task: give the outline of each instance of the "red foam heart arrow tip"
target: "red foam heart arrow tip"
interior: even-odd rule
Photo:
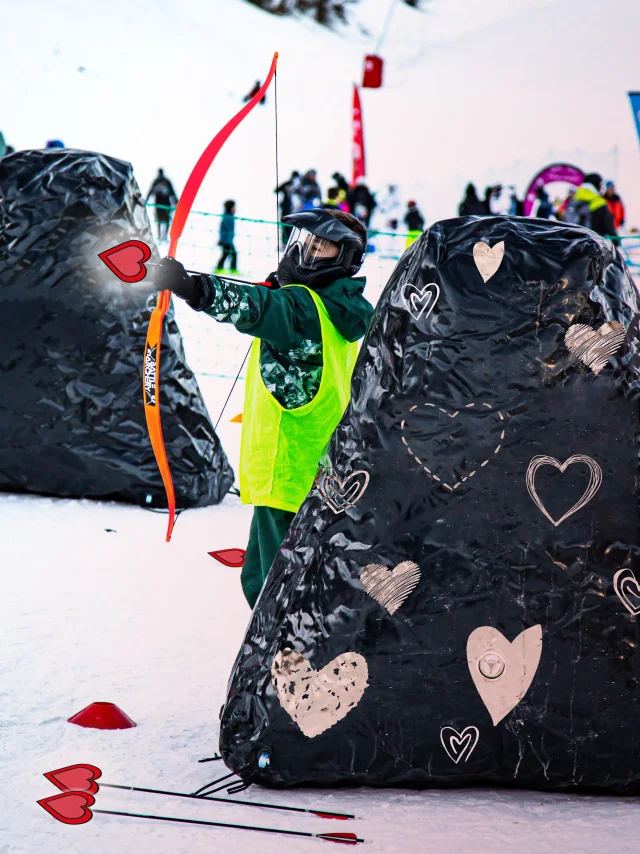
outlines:
[[[64,791],[86,792],[92,795],[98,793],[99,787],[95,780],[102,776],[101,770],[95,766],[88,764],[76,764],[71,766],[67,766],[50,772],[46,772],[44,776],[58,788]]]
[[[208,554],[220,562],[227,566],[234,567],[243,567],[246,555],[246,551],[239,548],[231,548],[222,550],[209,552]]]
[[[73,825],[86,823],[92,819],[93,815],[89,808],[95,804],[95,799],[90,793],[76,792],[67,792],[36,801],[36,802],[60,822]]]
[[[144,262],[148,261],[151,256],[151,251],[148,245],[138,240],[130,240],[102,252],[98,256],[117,277],[123,281],[130,283],[141,281],[147,274],[147,269]]]

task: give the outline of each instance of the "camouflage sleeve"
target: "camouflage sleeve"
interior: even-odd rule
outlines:
[[[211,304],[204,312],[219,322],[231,323],[241,332],[261,338],[280,351],[296,350],[310,341],[321,342],[321,329],[316,307],[308,293],[303,288],[284,288],[273,290],[261,286],[241,285],[210,276],[215,292]]]

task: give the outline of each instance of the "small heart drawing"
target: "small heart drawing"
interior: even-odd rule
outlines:
[[[334,513],[338,514],[355,505],[367,488],[370,476],[367,471],[361,470],[354,472],[342,481],[329,469],[323,469],[319,474],[316,481],[317,488],[326,503]]]
[[[500,241],[492,248],[484,242],[477,242],[473,248],[473,256],[476,266],[480,273],[485,283],[497,272],[503,260],[505,251],[505,246],[504,241]]]
[[[620,348],[624,342],[626,333],[623,326],[619,323],[613,321],[605,323],[596,331],[584,324],[575,324],[570,327],[565,334],[565,342],[567,347],[574,355],[597,375],[606,365],[610,359]]]
[[[86,823],[92,819],[93,815],[89,808],[95,804],[95,798],[88,792],[67,792],[40,800],[36,802],[59,821],[66,824],[74,825]]]
[[[421,575],[418,565],[412,561],[403,561],[391,570],[382,565],[372,564],[365,566],[361,572],[360,579],[363,589],[391,614],[398,610],[419,582]]]
[[[425,454],[420,450],[416,451],[416,444],[420,439],[411,437],[410,430],[414,423],[413,419],[403,419],[400,426],[402,434],[401,439],[409,454],[413,457],[415,461],[431,478],[450,492],[454,492],[464,483],[470,480],[500,452],[505,435],[505,419],[502,413],[486,403],[476,406],[476,402],[471,402],[462,408],[451,413],[442,407],[432,403],[424,403],[430,415],[436,414],[440,419],[443,412],[452,422],[463,412],[477,412],[482,411],[482,407],[493,411],[497,417],[496,427],[500,429],[499,442],[490,455],[483,462],[473,463],[476,467],[468,474],[456,482],[455,477],[449,479],[455,482],[451,483],[445,482],[441,476],[435,474],[431,467],[432,463],[426,459]],[[408,412],[413,413],[418,409],[418,405],[413,405]]]
[[[67,766],[50,772],[46,772],[44,776],[58,788],[64,791],[86,792],[92,795],[98,793],[99,787],[95,780],[102,776],[101,770],[95,766],[88,764],[76,764],[71,766]]]
[[[97,255],[119,279],[128,283],[133,283],[143,280],[147,274],[147,269],[144,262],[148,261],[151,256],[151,251],[148,245],[138,240],[130,240],[102,252]]]
[[[467,726],[460,734],[453,727],[444,727],[440,733],[441,742],[448,756],[457,764],[463,757],[465,762],[468,760],[476,745],[479,738],[479,730],[474,726]]]
[[[542,647],[542,625],[535,625],[523,631],[510,643],[496,628],[485,626],[475,629],[470,635],[467,642],[467,659],[470,672],[476,688],[493,721],[494,727],[521,701],[531,684],[539,664]]]
[[[624,568],[615,573],[613,581],[615,591],[622,603],[633,616],[640,614],[640,586],[632,570],[628,568]]]
[[[319,671],[314,670],[308,661],[300,654],[288,648],[276,654],[271,667],[272,683],[282,707],[297,724],[305,736],[313,738],[333,726],[346,716],[358,703],[368,685],[368,666],[363,656],[353,652],[348,652],[338,656]]]
[[[419,320],[421,316],[426,310],[425,319],[430,315],[439,297],[440,291],[439,286],[434,283],[430,283],[419,289],[415,284],[407,283],[402,288],[401,296],[406,308],[415,320]]]
[[[528,467],[526,475],[526,485],[531,497],[540,510],[556,527],[587,504],[593,497],[601,485],[602,477],[602,471],[598,463],[585,455],[572,455],[562,465],[557,459],[543,455],[533,457]],[[590,469],[590,480],[587,488],[580,499],[557,521],[552,518],[539,498],[534,485],[535,474],[541,465],[552,465],[564,473],[568,466],[575,463],[585,463]]]

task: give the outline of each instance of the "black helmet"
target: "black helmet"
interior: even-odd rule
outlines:
[[[313,280],[317,284],[355,275],[363,263],[365,252],[365,246],[361,237],[335,216],[333,212],[323,209],[313,209],[285,216],[282,222],[293,227],[277,274],[281,284],[294,283],[309,283]]]

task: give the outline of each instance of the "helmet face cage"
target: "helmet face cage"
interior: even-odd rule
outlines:
[[[297,264],[301,269],[310,271],[322,269],[339,265],[345,255],[346,247],[342,244],[320,237],[303,228],[295,227],[292,230],[284,252],[285,256],[297,255]]]

